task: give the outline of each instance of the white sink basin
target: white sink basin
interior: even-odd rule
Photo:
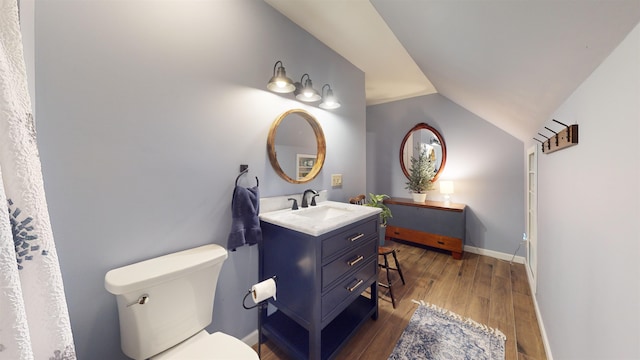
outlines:
[[[312,207],[299,211],[292,212],[293,215],[300,216],[310,219],[318,221],[323,221],[331,219],[342,216],[347,216],[353,212],[353,210],[335,207],[330,205],[326,205],[328,206]]]
[[[328,232],[381,212],[380,208],[330,201],[322,201],[316,207],[301,208],[298,210],[285,209],[259,214],[260,220],[314,236],[318,236]]]

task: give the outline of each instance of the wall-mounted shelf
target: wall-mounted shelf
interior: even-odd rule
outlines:
[[[315,164],[317,156],[308,154],[296,154],[296,176],[297,180],[301,180],[305,178],[309,174],[313,168]]]

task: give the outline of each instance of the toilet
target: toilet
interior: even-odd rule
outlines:
[[[116,295],[119,317],[122,350],[129,357],[136,360],[149,359],[160,360],[181,359],[208,359],[259,360],[258,356],[252,348],[238,339],[222,332],[208,333],[204,328],[210,324],[212,318],[215,292],[222,265],[227,257],[227,250],[218,245],[211,244],[170,254],[111,270],[105,276],[105,288],[111,293]]]

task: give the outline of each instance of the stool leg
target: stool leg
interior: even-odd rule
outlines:
[[[396,251],[395,248],[392,252],[393,257],[396,264],[396,267],[397,269],[403,284],[404,286],[405,284],[405,282],[401,268],[396,255]]]
[[[393,294],[392,286],[390,276],[390,270],[389,272],[390,266],[387,258],[387,254],[385,254],[384,257],[386,271],[387,281],[389,292],[392,301],[392,305],[394,309],[396,307],[395,302],[395,300]]]

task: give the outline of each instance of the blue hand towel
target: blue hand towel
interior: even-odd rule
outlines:
[[[259,192],[258,187],[248,188],[236,186],[234,190],[232,201],[232,223],[227,246],[229,250],[234,251],[239,247],[246,244],[253,245],[262,239],[262,235],[258,216],[259,212]]]

